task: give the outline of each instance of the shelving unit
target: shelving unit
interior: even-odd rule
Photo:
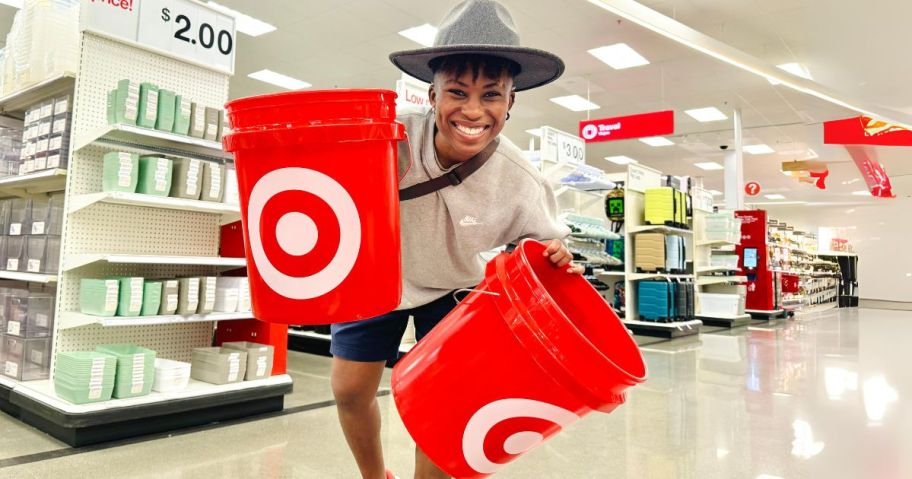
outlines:
[[[67,72],[49,79],[42,81],[13,93],[0,97],[0,114],[21,119],[24,115],[26,109],[44,99],[72,90],[75,82],[76,74],[72,72]]]
[[[10,271],[0,271],[0,279],[26,282],[44,284],[57,283],[57,275],[51,274],[26,273]]]
[[[227,321],[239,337],[250,337],[244,324],[250,322],[251,313],[215,313],[204,315],[99,318],[79,313],[79,291],[81,279],[135,276],[153,279],[211,275],[224,270],[246,267],[244,258],[218,258],[221,224],[239,216],[238,206],[123,194],[102,193],[103,154],[114,150],[196,158],[223,163],[232,160],[219,143],[131,126],[107,125],[107,96],[121,78],[151,83],[186,96],[203,105],[220,108],[228,99],[228,74],[164,55],[85,30],[81,33],[79,71],[0,99],[0,111],[14,114],[45,98],[73,88],[69,168],[0,179],[0,196],[24,196],[64,190],[65,198],[60,268],[57,275],[30,275],[0,273],[0,277],[37,282],[58,283],[50,369],[52,380],[22,382],[0,379],[0,408],[71,445],[78,446],[281,410],[293,381],[284,371],[284,350],[288,337],[282,332],[259,337],[276,347],[276,362],[282,349],[282,364],[271,378],[222,386],[193,382],[185,391],[78,406],[59,399],[53,391],[54,363],[59,352],[94,350],[97,345],[131,343],[152,349],[162,358],[189,362],[193,348],[212,346],[216,324]]]

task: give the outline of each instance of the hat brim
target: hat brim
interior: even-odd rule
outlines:
[[[428,83],[433,81],[433,72],[429,65],[432,60],[440,57],[458,54],[475,54],[495,56],[505,58],[513,61],[520,65],[521,70],[519,74],[514,77],[514,87],[516,91],[523,91],[545,85],[557,79],[563,74],[565,67],[563,61],[554,54],[533,48],[484,45],[453,45],[455,46],[435,47],[395,52],[390,55],[390,60],[401,70],[411,76]]]

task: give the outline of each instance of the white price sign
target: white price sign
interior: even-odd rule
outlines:
[[[546,126],[541,128],[542,133],[541,148],[541,155],[543,160],[561,163],[581,164],[585,163],[585,144],[582,139],[575,135]]]
[[[81,0],[81,20],[83,29],[132,42],[151,50],[233,75],[236,44],[235,18],[214,10],[200,3],[189,0],[107,0],[103,1]]]
[[[628,176],[627,189],[644,193],[647,189],[660,187],[662,183],[662,177],[661,172],[638,164],[630,164],[628,167]]]

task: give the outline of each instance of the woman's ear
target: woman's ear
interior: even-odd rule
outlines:
[[[509,101],[508,111],[512,108],[515,102],[515,90],[511,90],[510,92],[510,96]]]
[[[436,107],[436,93],[435,88],[433,82],[429,87],[428,94],[430,105],[432,108]]]

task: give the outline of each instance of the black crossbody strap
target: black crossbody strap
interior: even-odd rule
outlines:
[[[500,141],[496,137],[492,142],[487,145],[483,150],[473,157],[462,163],[446,174],[418,184],[399,190],[399,195],[400,201],[405,201],[426,195],[450,186],[456,186],[460,184],[487,162],[496,150]]]

